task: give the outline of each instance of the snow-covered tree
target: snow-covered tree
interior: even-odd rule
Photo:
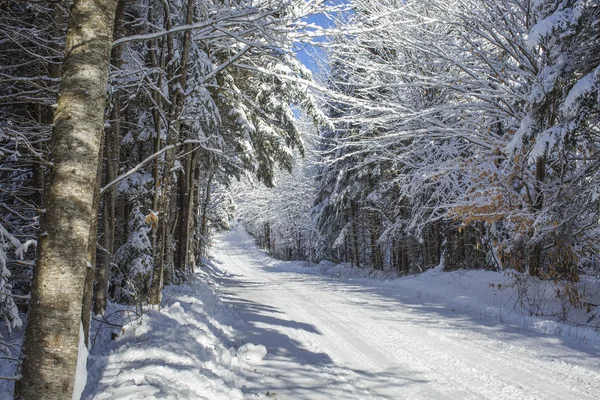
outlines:
[[[571,249],[593,255],[596,250],[589,247],[596,230],[595,163],[594,123],[597,87],[594,78],[597,56],[584,56],[580,48],[589,48],[597,37],[597,6],[588,2],[538,2],[536,6],[526,0],[461,0],[441,2],[435,1],[381,2],[357,1],[349,27],[366,26],[372,28],[332,42],[330,58],[333,62],[331,87],[351,87],[352,98],[336,98],[331,104],[336,114],[337,128],[325,157],[330,179],[323,181],[324,195],[320,199],[323,229],[333,229],[341,236],[332,245],[344,245],[343,237],[362,237],[364,244],[358,246],[364,254],[374,228],[358,234],[347,222],[376,211],[386,222],[378,243],[391,249],[392,265],[395,243],[415,243],[411,256],[420,266],[434,265],[444,252],[446,268],[464,265],[527,268],[533,276],[549,270],[554,247],[567,240]],[[352,199],[358,208],[346,207],[353,215],[330,207]],[[360,177],[369,177],[363,185]]]
[[[313,203],[316,189],[314,184],[317,172],[316,163],[317,158],[314,147],[315,133],[310,133],[309,123],[305,122],[304,126],[300,128],[306,138],[307,148],[304,156],[296,155],[292,160],[293,165],[291,171],[277,169],[274,175],[274,187],[266,187],[259,182],[241,182],[235,185],[235,198],[238,209],[236,215],[239,221],[243,223],[247,231],[253,235],[261,246],[267,250],[275,257],[287,260],[305,260],[314,262],[322,258],[322,246],[315,219],[312,214]]]

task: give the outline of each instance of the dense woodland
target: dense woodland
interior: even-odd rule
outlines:
[[[14,377],[18,399],[70,399],[79,343],[89,343],[90,316],[103,314],[109,300],[138,306],[159,305],[163,285],[184,283],[210,254],[211,235],[228,228],[235,213],[258,242],[275,257],[316,262],[324,259],[410,275],[433,267],[508,270],[558,282],[574,305],[583,306],[575,284],[582,275],[598,275],[600,193],[600,5],[594,0],[353,0],[345,3],[302,0],[211,1],[207,0],[109,0],[31,1],[0,0],[0,318],[3,322],[0,352],[19,361],[22,349],[4,340],[27,321],[22,378]],[[295,58],[297,51],[319,45],[323,75],[317,78]],[[323,15],[335,22],[335,28],[321,28],[306,17]]]

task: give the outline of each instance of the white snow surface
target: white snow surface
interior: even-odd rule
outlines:
[[[552,320],[521,314],[514,305],[514,288],[510,286],[510,279],[498,273],[477,271],[449,273],[433,270],[419,276],[393,279],[383,273],[375,276],[381,279],[366,279],[368,272],[357,274],[355,269],[324,264],[310,268],[298,262],[276,261],[255,246],[252,238],[238,227],[214,240],[214,258],[191,285],[165,288],[162,310],[148,313],[136,322],[130,322],[115,341],[101,342],[106,325],[95,326],[101,332],[88,361],[89,379],[82,399],[239,399],[243,398],[292,399],[595,399],[600,391],[600,340],[593,330],[570,329]]]
[[[267,348],[263,345],[256,345],[249,343],[240,347],[237,351],[237,357],[240,359],[252,364],[257,363],[265,358],[264,357],[267,355]]]
[[[166,287],[163,292],[162,310],[145,310],[141,317],[137,317],[132,311],[113,304],[106,314],[111,323],[127,322],[122,328],[96,322],[92,328],[93,342],[88,364],[88,383],[81,399],[188,399],[233,400],[244,398],[239,388],[245,383],[241,370],[252,368],[246,360],[238,360],[232,325],[238,323],[236,314],[213,293],[214,284],[206,274],[199,270],[192,284]],[[253,354],[252,361],[258,362],[257,357]]]
[[[78,357],[76,367],[76,371],[74,381],[74,386],[72,396],[72,400],[80,400],[83,391],[86,385],[87,381],[87,368],[86,368],[88,356],[88,351],[85,342],[83,325],[81,322],[80,327],[79,338]]]

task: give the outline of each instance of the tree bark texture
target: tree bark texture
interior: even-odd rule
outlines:
[[[93,211],[93,199],[103,122],[116,0],[75,0],[71,11],[59,95],[51,141],[51,160],[53,164],[44,195],[45,214],[43,218],[32,290],[31,308],[24,346],[23,378],[16,383],[16,398],[30,400],[56,400],[71,399],[77,362],[83,289],[87,267],[90,226],[95,215]]]

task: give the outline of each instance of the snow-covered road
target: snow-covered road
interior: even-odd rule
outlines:
[[[300,268],[289,268],[290,263],[273,261],[254,245],[251,238],[239,228],[219,237],[215,244],[217,282],[226,301],[236,305],[245,327],[237,336],[244,341],[267,346],[268,354],[263,363],[247,373],[246,395],[267,394],[278,399],[592,399],[600,398],[600,354],[598,344],[578,343],[572,338],[538,334],[516,329],[497,321],[484,320],[468,313],[431,303],[417,295],[381,285],[330,278],[301,272]]]

